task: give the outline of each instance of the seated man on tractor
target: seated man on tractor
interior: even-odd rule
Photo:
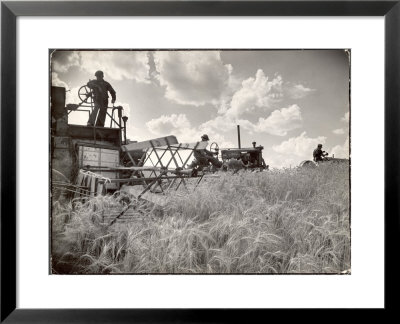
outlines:
[[[318,144],[317,148],[313,151],[313,158],[314,162],[319,162],[323,161],[326,156],[328,155],[328,153],[322,150],[322,144]]]
[[[252,165],[250,158],[250,154],[248,153],[241,155],[241,159],[240,157],[242,163],[245,168],[251,167]]]
[[[205,149],[200,149],[202,150],[194,150],[193,154],[195,158],[191,164],[190,163],[189,168],[193,169],[197,167],[199,167],[200,171],[203,167],[208,167],[210,162],[214,167],[221,168],[222,164],[222,162],[217,159],[214,155],[214,154],[218,154],[212,152]],[[209,139],[208,135],[204,134],[201,138],[202,141],[209,141]]]

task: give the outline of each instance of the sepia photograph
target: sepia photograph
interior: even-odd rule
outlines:
[[[49,49],[49,175],[50,245],[49,266],[51,274],[186,274],[265,274],[351,274],[351,156],[350,152],[351,82],[351,49],[334,49],[72,49]]]

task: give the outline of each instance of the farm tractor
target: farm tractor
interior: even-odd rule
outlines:
[[[317,167],[322,164],[331,163],[342,163],[349,162],[349,159],[337,158],[334,157],[334,154],[332,157],[328,157],[328,153],[326,153],[326,154],[322,159],[322,161],[318,161],[318,162],[310,160],[306,160],[301,162],[299,166],[301,167],[308,168],[313,168]]]
[[[223,161],[223,169],[224,171],[228,170],[232,167],[237,173],[237,170],[242,169],[258,170],[261,171],[270,167],[265,164],[262,154],[263,146],[256,146],[256,142],[253,142],[253,147],[247,148],[230,148],[221,150],[221,157]]]

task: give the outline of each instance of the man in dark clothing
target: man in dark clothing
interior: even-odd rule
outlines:
[[[324,157],[328,155],[328,153],[324,151],[322,151],[322,144],[318,144],[317,148],[313,151],[313,159],[316,163],[317,162],[323,161]]]
[[[108,82],[103,79],[104,75],[102,71],[95,72],[96,80],[90,80],[87,85],[93,92],[94,109],[90,115],[87,125],[89,126],[93,126],[96,120],[97,113],[98,115],[97,119],[96,126],[100,127],[104,127],[107,112],[108,102],[108,92],[110,92],[112,99],[111,103],[115,103],[116,99],[116,92]]]
[[[215,167],[219,168],[222,166],[222,162],[218,160],[218,159],[214,157],[214,153],[205,149],[200,149],[202,150],[194,150],[193,154],[195,158],[193,162],[190,164],[189,168],[195,168],[198,166],[202,167],[207,166],[208,166],[210,162]],[[202,141],[209,141],[209,139],[208,135],[204,134],[201,138]]]

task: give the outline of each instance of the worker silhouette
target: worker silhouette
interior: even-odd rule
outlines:
[[[204,167],[209,165],[209,163],[218,168],[222,167],[222,162],[220,161],[215,157],[213,156],[217,153],[214,153],[205,149],[196,149],[192,152],[195,158],[191,164],[190,163],[189,168],[194,168],[198,167],[201,169]],[[209,138],[207,134],[205,134],[201,136],[201,141],[209,141]]]
[[[328,153],[322,150],[322,144],[318,144],[317,148],[313,151],[313,160],[316,162],[320,162],[324,160],[324,159],[328,154]]]
[[[116,98],[116,92],[108,82],[104,80],[104,73],[101,71],[95,71],[96,80],[90,80],[87,85],[93,92],[94,109],[90,115],[88,121],[87,126],[94,126],[95,122],[96,121],[96,126],[100,127],[104,127],[107,112],[108,102],[108,92],[110,92],[112,98],[111,102],[115,104]],[[98,114],[97,121],[96,120],[97,113]]]

